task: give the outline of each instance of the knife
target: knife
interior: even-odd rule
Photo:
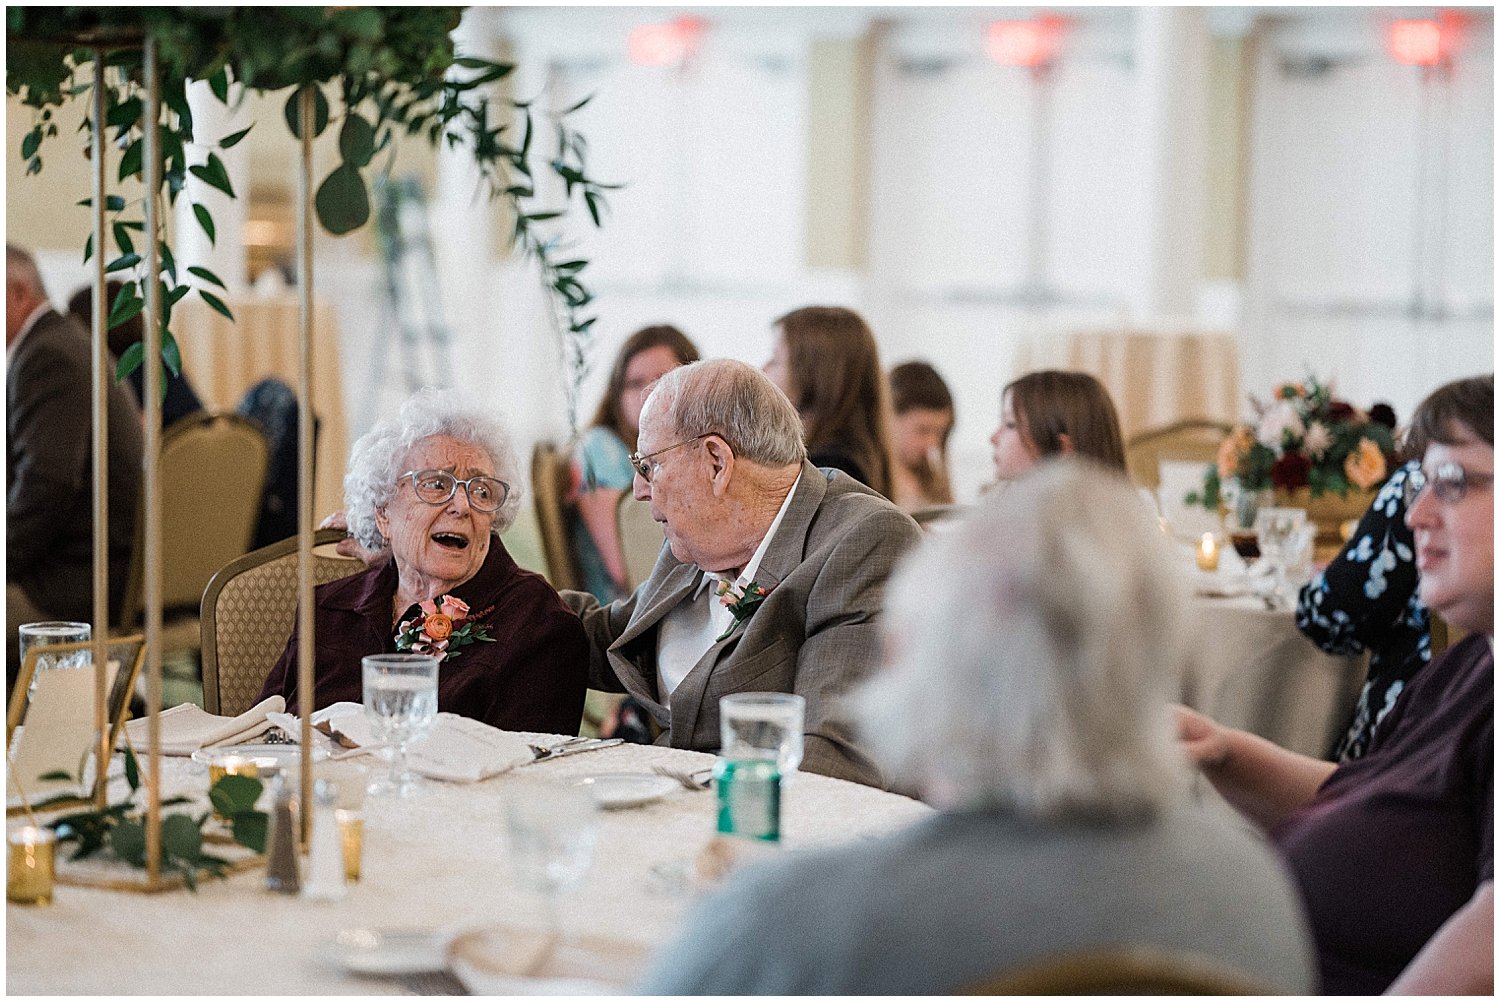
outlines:
[[[534,759],[532,763],[549,761],[561,757],[615,746],[623,743],[623,739],[619,738],[598,739],[566,745]]]

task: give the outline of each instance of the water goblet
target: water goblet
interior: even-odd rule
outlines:
[[[368,792],[373,795],[404,797],[419,792],[422,784],[407,768],[407,744],[421,736],[432,723],[437,713],[437,686],[438,660],[434,656],[408,653],[367,655],[362,660],[364,709],[377,741],[389,741],[393,747],[390,773],[370,785]]]
[[[22,665],[30,649],[63,644],[86,643],[91,640],[91,625],[83,622],[47,621],[19,625],[19,653]],[[87,667],[92,663],[91,653],[85,649],[58,655],[48,655],[44,650],[38,653],[27,696],[34,694],[38,678],[42,672],[53,669]]]
[[[1284,601],[1287,588],[1287,565],[1294,556],[1291,551],[1306,521],[1306,513],[1300,509],[1272,507],[1261,509],[1257,515],[1255,527],[1262,558],[1267,561],[1274,574],[1274,595],[1278,603]]]
[[[581,881],[591,865],[598,834],[597,811],[590,797],[577,788],[560,786],[511,799],[506,806],[506,820],[514,878],[523,888],[538,893],[542,899],[547,941],[542,953],[530,964],[533,974],[542,968],[562,937],[558,898]]]

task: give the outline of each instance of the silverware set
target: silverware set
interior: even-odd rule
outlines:
[[[528,745],[534,757],[532,763],[546,761],[567,755],[606,748],[621,744],[623,740],[618,738],[606,739],[597,739],[578,736],[550,745]]]
[[[665,766],[657,765],[653,767],[653,773],[675,780],[687,790],[700,791],[710,789],[712,784],[712,768],[706,768],[692,771],[675,769]]]

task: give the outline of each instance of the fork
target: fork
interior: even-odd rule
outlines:
[[[705,774],[711,773],[711,769],[703,769],[691,772],[672,768],[665,766],[657,765],[652,767],[654,773],[675,780],[686,789],[696,791],[702,791],[710,788],[711,782]],[[699,780],[699,776],[706,776]]]

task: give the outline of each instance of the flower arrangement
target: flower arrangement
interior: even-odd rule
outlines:
[[[1205,470],[1203,491],[1189,493],[1185,501],[1216,511],[1227,486],[1232,483],[1239,491],[1258,492],[1273,488],[1290,491],[1306,487],[1313,498],[1326,494],[1345,496],[1353,489],[1370,490],[1382,482],[1393,465],[1395,416],[1391,406],[1378,403],[1365,412],[1334,396],[1332,386],[1310,375],[1304,382],[1279,384],[1266,404],[1251,396],[1254,422],[1236,427],[1220,446],[1216,462]]]
[[[489,613],[489,608],[474,618],[469,616],[470,606],[450,594],[445,594],[436,600],[428,599],[414,606],[415,614],[401,621],[397,627],[395,641],[398,651],[435,655],[441,661],[459,657],[463,648],[478,642],[493,643],[495,639],[476,621]]]
[[[731,612],[733,620],[727,629],[717,638],[716,642],[728,638],[754,611],[770,593],[770,589],[753,581],[743,585],[722,579],[717,587],[716,593],[721,604]]]

